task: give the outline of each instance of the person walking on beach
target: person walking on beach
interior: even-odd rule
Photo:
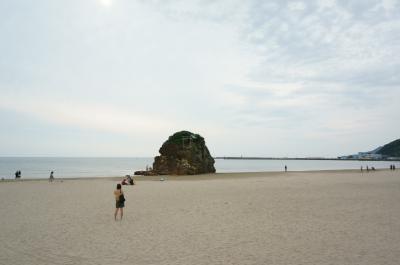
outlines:
[[[51,171],[49,179],[49,182],[53,182],[54,178],[54,173],[55,172]]]
[[[117,216],[119,210],[120,212],[120,220],[122,220],[123,215],[123,211],[125,199],[121,184],[117,184],[116,191],[115,189],[114,194],[116,202],[116,207],[114,215],[115,220],[117,220]]]

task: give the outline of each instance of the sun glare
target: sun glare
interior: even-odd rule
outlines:
[[[99,0],[100,4],[105,7],[109,7],[113,4],[113,0]]]

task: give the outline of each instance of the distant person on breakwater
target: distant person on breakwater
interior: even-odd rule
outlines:
[[[125,199],[121,184],[117,184],[117,187],[115,191],[114,190],[114,194],[116,202],[116,207],[114,215],[115,220],[117,220],[117,215],[119,210],[120,212],[120,220],[122,220],[123,215],[123,211]]]
[[[54,173],[55,172],[51,171],[49,179],[49,182],[53,182],[54,178]]]

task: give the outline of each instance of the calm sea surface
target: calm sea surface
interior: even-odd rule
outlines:
[[[94,177],[123,176],[127,174],[132,174],[137,170],[144,170],[147,166],[152,166],[153,158],[57,158],[29,157],[25,158],[21,157],[0,157],[0,178],[10,179],[15,177],[15,171],[20,170],[22,173],[22,178],[48,178],[53,169],[55,178]],[[282,171],[286,164],[289,171],[323,170],[344,169],[359,169],[362,165],[365,169],[366,166],[378,168],[389,168],[390,164],[394,164],[400,169],[400,162],[372,161],[344,161],[312,160],[225,160],[217,159],[215,165],[217,172],[250,172],[273,171]]]

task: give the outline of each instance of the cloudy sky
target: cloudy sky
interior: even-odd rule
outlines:
[[[370,150],[400,137],[400,0],[322,0],[316,1],[212,0],[72,0],[58,1],[0,0],[0,156],[153,156],[170,134],[184,129],[203,135],[211,152],[214,156],[234,155],[255,156],[335,156]]]

